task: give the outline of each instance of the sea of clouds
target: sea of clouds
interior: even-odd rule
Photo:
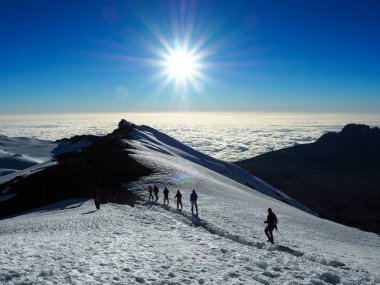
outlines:
[[[83,134],[104,135],[115,129],[119,121],[123,118],[136,124],[144,124],[157,129],[204,153],[223,160],[232,162],[249,158],[269,151],[304,143],[312,143],[324,133],[330,131],[340,131],[347,123],[360,123],[372,126],[380,126],[380,114],[337,114],[315,113],[184,113],[116,113],[41,115],[0,115],[0,135],[15,137],[30,137],[48,140],[55,140]]]

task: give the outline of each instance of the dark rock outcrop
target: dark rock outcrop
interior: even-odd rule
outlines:
[[[323,217],[346,225],[360,228],[369,231],[380,233],[380,217],[378,213],[380,202],[380,129],[358,124],[349,124],[338,133],[330,132],[323,135],[314,143],[299,145],[267,153],[244,161],[236,162],[236,164],[273,185],[305,205]]]
[[[323,135],[317,140],[315,144],[320,147],[324,147],[328,149],[338,148],[342,150],[346,150],[350,149],[354,150],[359,147],[368,148],[372,149],[378,147],[380,143],[380,130],[378,127],[370,128],[369,126],[361,124],[348,124],[343,128],[341,132],[337,133],[333,132],[329,132]]]
[[[111,134],[102,137],[92,136],[77,136],[73,138],[72,144],[84,139],[91,140],[91,144],[78,151],[66,153],[56,156],[58,164],[24,177],[17,177],[11,181],[0,185],[0,192],[5,191],[9,194],[17,194],[11,199],[1,202],[0,213],[0,218],[43,206],[66,199],[75,198],[93,198],[97,191],[101,194],[102,203],[112,202],[133,205],[139,198],[138,196],[122,186],[124,183],[137,180],[141,176],[149,175],[152,171],[138,163],[130,157],[128,152],[124,149],[125,145],[121,140],[127,138],[133,128],[122,121],[117,129]],[[66,141],[71,142],[71,138]]]
[[[111,135],[127,135],[137,126],[132,123],[129,122],[124,119],[123,119],[119,122],[118,127],[118,128],[113,131]]]

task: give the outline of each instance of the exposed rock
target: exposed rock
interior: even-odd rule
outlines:
[[[34,173],[25,177],[18,177],[7,183],[0,185],[0,193],[3,189],[10,188],[10,194],[18,194],[13,198],[1,203],[0,212],[0,217],[8,216],[63,200],[73,198],[93,198],[96,192],[100,192],[102,203],[112,202],[132,205],[140,198],[127,189],[121,186],[127,182],[137,180],[140,176],[149,175],[152,171],[138,163],[130,157],[128,152],[124,149],[120,139],[120,135],[127,136],[133,127],[122,122],[119,124],[119,128],[110,135],[102,137],[91,136],[91,138],[87,136],[76,136],[73,140],[69,139],[65,142],[77,143],[84,140],[91,140],[92,143],[78,151],[64,153],[56,156],[58,165],[46,168],[42,171]]]
[[[124,119],[123,119],[119,122],[118,126],[118,129],[115,129],[112,133],[112,135],[128,135],[136,126],[136,125],[132,123],[127,121]]]
[[[335,147],[344,148],[353,148],[362,146],[368,148],[373,148],[379,145],[380,141],[380,129],[376,127],[372,128],[366,125],[360,124],[348,124],[343,128],[341,132],[337,133],[333,132],[329,132],[321,136],[316,142],[317,145],[322,146],[329,148]]]
[[[348,124],[339,133],[329,132],[320,137],[315,143],[299,145],[271,152],[246,160],[235,163],[276,187],[311,209],[322,217],[347,225],[357,227],[369,231],[380,232],[380,217],[378,213],[380,202],[380,129],[358,124]]]

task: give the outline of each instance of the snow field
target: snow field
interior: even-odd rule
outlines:
[[[377,235],[350,228],[313,216],[293,207],[255,191],[216,172],[202,166],[202,162],[197,162],[194,156],[191,161],[184,159],[183,149],[177,152],[172,148],[173,142],[168,149],[163,141],[156,142],[153,137],[149,140],[136,140],[136,143],[129,143],[130,151],[136,153],[132,156],[141,163],[155,170],[154,174],[139,181],[136,185],[130,184],[131,190],[140,191],[143,184],[146,190],[148,184],[157,184],[162,190],[166,185],[171,191],[170,195],[174,194],[178,187],[182,192],[184,205],[189,205],[188,199],[191,189],[196,189],[200,198],[199,203],[200,221],[191,221],[196,225],[224,239],[255,250],[266,249],[273,251],[276,256],[284,256],[284,260],[294,259],[300,269],[306,263],[306,268],[302,269],[298,279],[305,280],[306,276],[313,276],[317,278],[315,282],[311,280],[305,284],[323,282],[333,284],[371,284],[378,281],[378,273],[380,257],[379,250],[380,241]],[[263,231],[268,207],[272,208],[278,216],[280,234],[275,231],[275,239],[280,245],[268,246]],[[149,141],[159,145],[160,152],[152,151]],[[189,208],[180,214],[189,220]],[[286,284],[278,279],[267,284]],[[305,273],[308,269],[315,268],[313,272]],[[295,284],[303,284],[303,280]],[[258,282],[267,283],[260,279]],[[175,147],[181,148],[179,144]]]
[[[372,284],[373,278],[363,271],[328,266],[276,250],[276,246],[268,246],[261,248],[254,246],[247,246],[215,234],[191,221],[191,215],[184,210],[183,215],[170,207],[162,206],[158,204],[138,205],[134,208],[124,205],[107,204],[102,206],[100,211],[96,211],[92,201],[87,201],[79,207],[37,212],[4,220],[0,222],[1,239],[0,284]]]
[[[325,220],[320,219],[302,210],[303,206],[294,202],[298,209],[268,196],[275,197],[276,189],[253,177],[255,185],[261,192],[256,191],[221,174],[235,175],[235,180],[249,179],[246,172],[239,172],[238,168],[198,153],[165,135],[148,128],[143,127],[135,132],[133,141],[125,141],[125,147],[137,161],[154,170],[153,175],[122,185],[146,198],[149,184],[157,184],[161,191],[158,203],[144,202],[133,207],[113,204],[101,205],[100,211],[95,211],[94,201],[65,201],[12,218],[0,220],[0,284],[7,284],[266,284],[339,284],[350,285],[379,283],[380,239],[377,235],[350,228]],[[276,245],[267,244],[264,229],[268,206],[273,209],[279,220],[279,232],[274,231]],[[191,215],[189,197],[191,189],[196,189],[198,194],[199,219]],[[177,211],[173,197],[178,188],[182,193],[183,211]],[[162,205],[162,190],[166,185],[169,189],[170,206]]]

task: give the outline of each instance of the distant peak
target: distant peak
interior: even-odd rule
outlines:
[[[130,128],[132,128],[136,126],[132,123],[124,119],[123,119],[119,122],[118,127],[119,129],[127,127]]]
[[[122,119],[118,124],[118,128],[113,131],[112,134],[115,135],[120,134],[124,134],[122,135],[128,134],[132,131],[137,127],[136,125],[124,119]]]
[[[369,145],[376,144],[380,139],[380,129],[377,127],[371,128],[370,126],[362,124],[356,124],[352,123],[347,125],[343,128],[341,132],[329,132],[323,135],[318,139],[316,143],[321,144],[330,144],[328,145],[335,144],[333,145],[340,144],[338,145],[347,144],[352,144]]]
[[[367,133],[371,132],[371,128],[367,125],[361,124],[352,124],[354,123],[346,125],[342,130],[341,133],[344,134],[350,135],[351,134],[360,134]]]

